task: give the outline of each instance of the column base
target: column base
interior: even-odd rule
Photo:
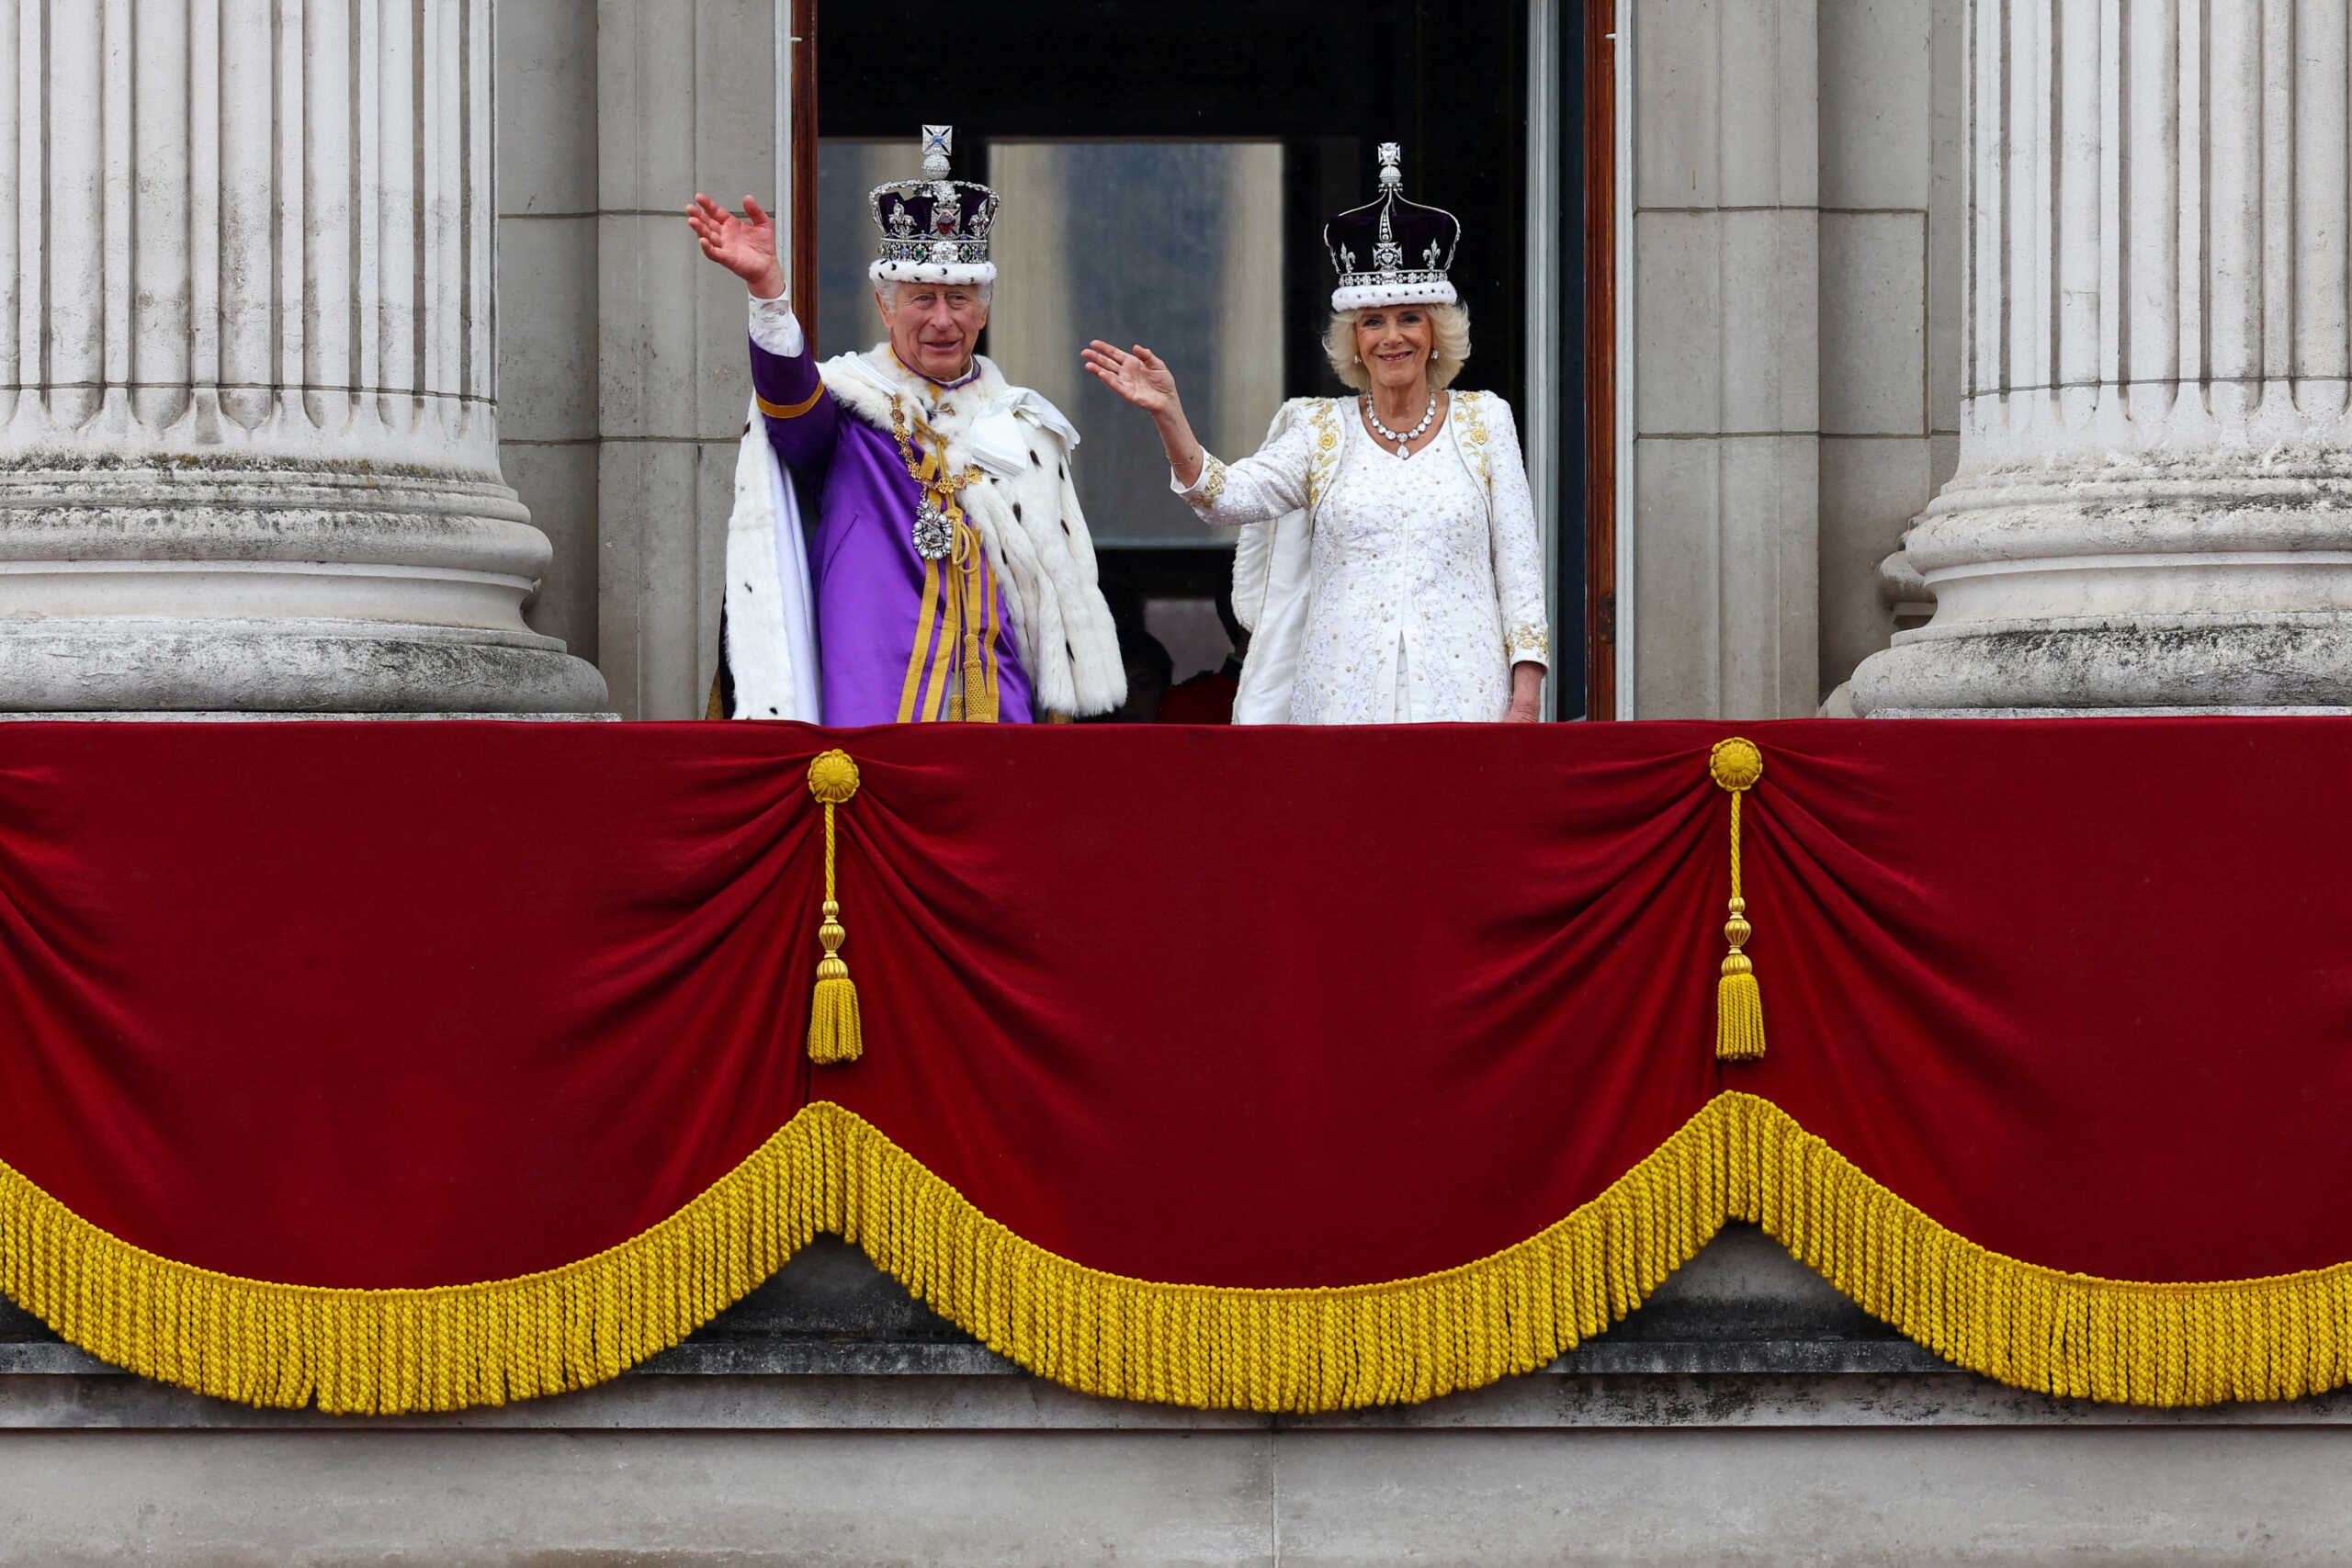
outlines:
[[[1948,632],[1931,626],[1898,635],[1894,646],[1862,661],[1852,681],[1852,705],[1861,716],[2064,714],[2327,713],[2352,711],[2352,614],[2326,611],[2269,615],[2253,621],[2241,615],[1966,622]]]
[[[56,716],[79,714],[335,716],[442,714],[481,716],[602,714],[610,699],[595,668],[566,653],[560,641],[529,633],[399,623],[290,619],[235,620],[91,617],[0,622],[0,711]]]

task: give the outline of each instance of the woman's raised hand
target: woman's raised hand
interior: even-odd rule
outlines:
[[[1143,345],[1136,344],[1131,353],[1121,351],[1100,340],[1093,340],[1081,355],[1088,369],[1120,397],[1156,419],[1180,406],[1174,378],[1165,364]]]
[[[1100,340],[1094,340],[1080,353],[1087,368],[1116,394],[1151,417],[1158,428],[1177,480],[1188,486],[1197,481],[1205,456],[1182,412],[1172,372],[1150,350],[1137,344],[1131,353],[1121,351]]]
[[[697,238],[704,254],[742,278],[752,294],[769,299],[782,297],[786,287],[777,254],[775,222],[752,195],[743,197],[745,217],[739,218],[700,192],[685,210],[686,220]]]

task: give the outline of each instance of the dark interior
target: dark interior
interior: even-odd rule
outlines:
[[[1284,147],[1290,275],[1269,284],[1283,290],[1284,395],[1342,393],[1319,351],[1333,279],[1318,239],[1324,219],[1373,196],[1376,143],[1402,143],[1408,195],[1457,213],[1465,231],[1451,275],[1474,320],[1475,355],[1464,380],[1525,406],[1526,26],[1523,0],[1371,0],[1339,7],[1325,0],[1092,0],[989,9],[936,0],[902,0],[887,6],[823,0],[818,29],[819,121],[824,137],[900,137],[925,121],[956,125],[958,175],[986,179],[989,138],[1277,138]],[[1562,296],[1559,592],[1554,675],[1563,716],[1578,712],[1583,690],[1584,382],[1579,28],[1567,25],[1568,56],[1561,62],[1561,210],[1536,219],[1559,241]],[[1223,549],[1108,549],[1102,565],[1148,598],[1207,596],[1227,571]]]

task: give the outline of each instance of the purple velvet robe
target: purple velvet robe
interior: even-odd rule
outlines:
[[[786,469],[819,496],[819,524],[809,549],[824,726],[854,727],[944,715],[947,706],[933,678],[944,618],[935,615],[910,684],[927,564],[915,551],[910,525],[922,495],[891,435],[847,413],[822,386],[814,357],[807,350],[787,358],[752,344],[750,348],[754,386],[763,404],[803,411],[786,418],[763,412],[769,442]],[[1035,716],[1031,683],[1018,655],[1010,604],[986,565],[985,592],[993,607],[1001,722],[1031,722]],[[961,646],[951,641],[937,683],[950,684],[960,676]]]

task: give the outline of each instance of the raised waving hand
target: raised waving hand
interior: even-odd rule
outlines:
[[[1119,350],[1102,340],[1093,340],[1080,354],[1087,368],[1114,392],[1154,419],[1173,470],[1181,483],[1193,483],[1200,472],[1204,454],[1183,414],[1172,371],[1145,345],[1136,344],[1131,352]]]
[[[1122,398],[1156,419],[1165,412],[1182,409],[1172,372],[1148,348],[1137,344],[1130,354],[1117,349],[1103,341],[1094,340],[1080,355],[1090,371]]]
[[[778,258],[775,220],[750,194],[743,197],[744,216],[740,218],[700,192],[685,210],[686,221],[698,238],[703,254],[743,279],[752,295],[765,299],[782,298],[786,291],[786,278]]]

